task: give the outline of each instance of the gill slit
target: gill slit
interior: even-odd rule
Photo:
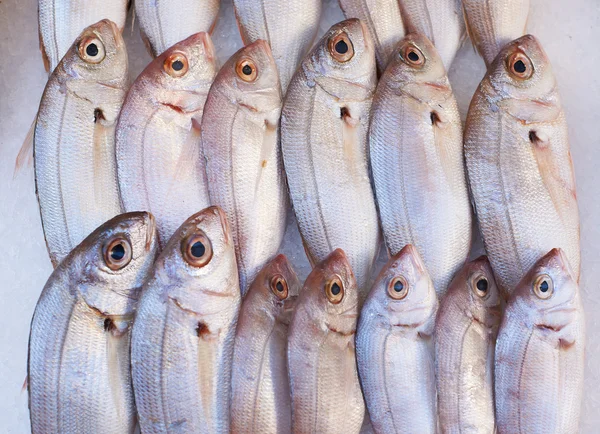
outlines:
[[[60,388],[59,386],[61,377],[62,377],[63,358],[65,350],[66,341],[67,333],[68,335],[70,321],[66,323],[65,330],[62,337],[61,349],[60,349],[58,365],[57,392],[57,398],[56,402],[57,406],[56,417],[56,425],[58,432],[63,432],[68,431],[61,428],[61,419],[59,415],[62,413],[61,406]],[[69,319],[72,315],[75,308],[77,302],[75,300],[71,305],[68,315]]]
[[[315,395],[315,399],[311,399],[314,405],[313,413],[314,415],[313,433],[319,433],[318,426],[319,414],[319,410],[320,406],[318,400],[319,395],[320,397],[319,378],[319,371],[321,356],[322,351],[329,336],[329,332],[327,330],[319,346],[318,347],[316,364],[315,369],[313,373],[315,384],[314,390],[316,391]]]
[[[145,124],[142,130],[143,131],[141,141],[142,144],[140,152],[141,168],[142,185],[144,186],[144,193],[146,205],[148,211],[152,212],[149,193],[147,177],[146,176],[146,166],[145,162],[146,154],[145,150],[146,148],[146,137],[149,124],[151,123],[158,112],[159,108],[156,108],[151,114]],[[166,243],[169,240],[163,240],[162,242]]]
[[[240,229],[238,207],[234,177],[234,163],[233,140],[233,131],[235,127],[236,121],[239,111],[239,106],[236,105],[235,112],[232,118],[232,122],[230,126],[229,135],[229,149],[230,179],[231,197],[233,204],[234,215],[232,217],[235,222],[235,226],[234,230],[235,234],[235,239],[234,237],[236,256],[241,274],[243,274],[244,279],[243,286],[247,288],[247,270],[244,255],[242,255],[242,249],[240,245],[241,236],[240,235]]]
[[[518,423],[518,433],[522,433],[521,424],[521,383],[523,376],[524,367],[527,356],[528,348],[533,335],[534,330],[532,329],[529,335],[521,361],[521,365],[519,371],[517,390],[517,397],[518,395],[517,403],[518,419],[517,417]]]
[[[163,415],[162,419],[164,423],[164,428],[166,431],[170,423],[169,410],[167,403],[169,398],[162,395],[169,390],[167,385],[168,381],[168,376],[163,375],[168,371],[165,368],[166,362],[166,358],[164,350],[166,338],[169,326],[169,320],[170,303],[166,303],[165,317],[167,320],[163,322],[163,327],[161,339],[161,346],[160,369],[159,375],[160,383],[160,389],[159,393]]]
[[[408,232],[410,239],[406,244],[411,244],[415,242],[415,239],[413,234],[412,225],[410,214],[408,211],[409,208],[407,200],[407,191],[405,183],[404,170],[402,170],[402,174],[401,178],[400,187],[401,194],[404,214],[407,225]],[[404,141],[404,135],[401,135],[399,147],[399,166],[404,169],[404,152],[405,148]],[[400,109],[401,109],[399,118],[404,120],[405,116],[405,105],[400,103]]]
[[[459,359],[458,380],[456,393],[457,399],[457,416],[459,433],[462,433],[462,422],[461,395],[461,386],[464,372],[461,368],[463,363],[463,356],[464,354],[463,349],[465,345],[465,341],[468,333],[470,329],[473,325],[473,321],[470,321],[468,325],[465,329],[461,338],[460,355]]]
[[[255,429],[255,425],[258,403],[258,397],[259,393],[258,389],[262,381],[264,374],[264,363],[266,350],[272,336],[274,332],[275,326],[270,331],[268,336],[264,343],[263,348],[261,354],[260,364],[260,368],[258,380],[255,384],[255,393],[253,399],[253,410],[251,416],[251,422],[252,432],[260,432],[260,429]]]
[[[69,91],[65,95],[64,105],[61,113],[59,133],[57,140],[57,154],[56,154],[58,169],[57,174],[57,178],[59,190],[59,196],[62,218],[69,247],[70,249],[72,246],[72,242],[67,221],[66,212],[64,204],[64,198],[61,173],[61,147],[65,116],[69,99]],[[61,257],[59,263],[67,255],[60,253]]]
[[[384,360],[383,367],[383,378],[385,394],[386,401],[387,405],[387,409],[389,410],[392,420],[392,424],[394,428],[394,432],[399,433],[400,431],[396,425],[396,420],[394,416],[395,414],[391,409],[391,401],[388,388],[387,386],[391,383],[388,382],[388,373],[387,369],[388,365],[385,361],[385,355],[387,352],[387,347],[389,338],[391,334],[391,328],[386,335],[384,340],[383,351],[383,356],[382,360]]]

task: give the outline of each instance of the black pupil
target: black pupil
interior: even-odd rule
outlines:
[[[332,283],[334,284],[331,287],[331,292],[333,295],[337,295],[339,294],[341,290],[340,286],[336,283]]]
[[[526,67],[523,61],[519,60],[516,62],[515,62],[513,67],[516,72],[519,73],[523,73],[526,71]]]
[[[477,288],[479,291],[486,292],[488,289],[488,283],[487,279],[483,278],[482,278],[478,280],[476,284]]]
[[[94,57],[98,55],[99,51],[99,50],[96,44],[94,43],[90,43],[86,48],[86,52],[88,56]]]
[[[252,67],[249,65],[247,64],[243,66],[242,70],[243,74],[247,75],[251,75],[252,73]]]
[[[184,66],[182,61],[178,60],[176,60],[176,61],[172,63],[172,69],[176,71],[178,71],[182,70]]]
[[[196,241],[191,247],[191,255],[197,258],[201,258],[205,253],[206,249],[203,243],[199,241]]]
[[[335,45],[335,50],[340,54],[344,54],[348,52],[348,44],[343,40],[339,40]]]
[[[111,258],[116,261],[119,261],[123,259],[125,255],[125,250],[124,245],[120,243],[112,247],[110,254]]]
[[[401,292],[403,290],[404,286],[402,282],[400,281],[396,281],[398,282],[395,282],[393,287],[395,292]]]
[[[549,287],[549,285],[547,281],[543,281],[540,286],[540,290],[545,293],[546,292],[548,291]]]
[[[419,56],[415,51],[411,51],[408,53],[408,57],[411,61],[415,62],[419,61]]]
[[[277,281],[276,286],[276,288],[278,292],[282,292],[284,291],[284,287],[281,281]]]

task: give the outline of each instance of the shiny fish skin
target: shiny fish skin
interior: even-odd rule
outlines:
[[[449,69],[465,35],[465,26],[461,6],[461,0],[399,0],[405,27],[407,33],[422,33],[434,44],[444,64],[445,68]]]
[[[462,0],[464,15],[469,35],[474,46],[483,58],[487,66],[491,65],[497,55],[506,44],[524,35],[528,18],[530,0]]]
[[[496,349],[495,376],[495,390],[498,433],[579,433],[579,421],[583,389],[584,371],[585,319],[578,286],[565,254],[559,249],[553,249],[535,264],[511,296],[500,328]],[[544,299],[540,298],[535,288],[541,288],[544,280],[553,286],[553,294]]]
[[[334,434],[341,433],[348,434],[359,433],[363,421],[364,411],[364,402],[357,374],[354,339],[358,314],[359,295],[357,285],[347,258],[341,249],[336,249],[322,263],[316,266],[308,277],[300,294],[290,326],[288,342],[288,364],[292,397],[292,432],[298,434]],[[336,281],[342,290],[343,298],[336,304],[330,303],[326,287]]]
[[[503,298],[496,285],[491,267],[487,258],[483,256],[465,265],[453,280],[446,295],[442,300],[436,321],[434,333],[435,339],[436,380],[437,384],[439,421],[442,433],[455,434],[495,434],[494,393],[494,354],[497,334],[501,319]]]
[[[233,243],[224,213],[217,207],[210,207],[192,216],[177,230],[156,261],[153,273],[145,285],[133,326],[131,355],[133,384],[142,433],[173,433],[177,432],[210,433],[229,433],[230,389],[231,367],[236,324],[240,301],[240,295]],[[193,266],[189,260],[195,240],[201,240],[203,246],[199,258],[205,265]]]
[[[575,278],[579,279],[580,259],[578,211],[574,176],[569,147],[567,125],[551,66],[544,51],[535,37],[528,35],[514,41],[503,49],[481,83],[472,100],[465,128],[465,158],[474,206],[488,256],[500,288],[509,293],[540,257],[556,246],[562,248],[569,259]],[[525,73],[533,70],[533,75],[528,79],[517,78],[508,68],[510,58],[527,66]]]
[[[55,267],[68,253],[99,225],[121,212],[114,150],[114,132],[117,118],[125,95],[127,84],[127,55],[120,32],[114,23],[104,20],[87,28],[75,42],[51,76],[42,97],[36,123],[34,139],[34,156],[36,187],[44,233],[51,261]],[[83,54],[87,48],[86,42],[96,45],[98,52],[96,58],[88,59],[95,61],[106,55],[99,63],[87,63],[80,54],[79,45]]]
[[[210,205],[204,165],[201,158],[200,127],[205,103],[209,89],[217,71],[214,47],[207,33],[198,33],[177,44],[150,63],[131,86],[121,111],[116,132],[116,146],[118,173],[122,202],[126,210],[148,210],[156,216],[160,242],[163,247],[178,227],[192,214]],[[169,67],[168,59],[178,59],[182,54],[187,61],[189,70],[181,76]]]
[[[131,324],[140,289],[156,257],[157,247],[154,220],[150,214],[138,212],[120,215],[100,226],[69,254],[54,271],[46,284],[36,307],[31,326],[28,363],[28,386],[32,433],[37,434],[57,433],[72,434],[97,432],[118,434],[133,433],[136,425],[136,413],[131,382],[129,349]],[[114,271],[109,268],[105,253],[111,252],[110,244],[117,239],[125,239],[132,252],[131,262]]]
[[[256,278],[243,301],[237,325],[232,373],[231,433],[242,433],[287,434],[291,432],[291,402],[289,380],[287,370],[287,345],[288,329],[293,310],[301,285],[285,255],[279,255],[265,266]],[[283,290],[279,291],[276,285],[279,281]]]
[[[303,57],[309,49],[317,34],[322,8],[322,0],[288,0],[283,3],[278,0],[262,0],[258,2],[254,0],[233,0],[234,10],[243,42],[247,45],[258,40],[266,40],[270,45],[279,70],[281,85],[284,92]]]
[[[369,278],[373,262],[378,252],[380,241],[377,212],[369,177],[367,146],[367,133],[371,102],[376,83],[374,48],[367,30],[356,18],[334,25],[306,58],[290,84],[284,103],[281,124],[282,148],[291,200],[308,257],[312,264],[320,262],[333,250],[341,247],[348,257],[359,286],[363,291]],[[348,62],[337,62],[329,51],[329,41],[341,36],[347,34],[355,54]]]
[[[209,93],[202,122],[202,145],[211,204],[220,206],[226,213],[233,236],[240,275],[240,287],[243,295],[264,265],[276,255],[285,233],[288,202],[279,138],[279,122],[281,111],[281,96],[277,70],[268,45],[265,41],[258,41],[241,49],[228,60],[219,72]],[[243,62],[252,61],[257,73],[255,81],[249,81],[241,70]]]
[[[153,56],[158,56],[175,44],[199,32],[212,32],[219,13],[220,0],[135,0],[135,10],[140,26],[140,31],[148,49]]]
[[[434,359],[431,339],[438,302],[432,282],[416,249],[409,244],[390,259],[376,280],[361,311],[356,340],[356,354],[361,384],[375,433],[435,433],[437,425]],[[403,299],[393,299],[388,291],[394,292],[395,279],[404,279],[404,288],[409,287]]]
[[[413,244],[421,253],[439,296],[445,292],[453,276],[464,263],[471,247],[471,213],[463,160],[462,128],[457,104],[441,60],[432,44],[423,35],[409,34],[395,49],[393,59],[380,80],[373,102],[369,139],[370,155],[374,184],[384,236],[389,251],[393,256],[407,244]],[[425,61],[423,65],[414,65],[406,56],[411,50]]]
[[[86,28],[103,19],[107,19],[113,21],[122,33],[126,20],[128,0],[38,0],[38,18],[40,45],[46,70],[51,74],[77,38]]]
[[[375,53],[379,72],[384,72],[396,44],[404,37],[405,31],[400,11],[398,0],[339,0],[340,6],[343,11],[346,18],[357,18],[362,20],[368,28],[375,45]]]

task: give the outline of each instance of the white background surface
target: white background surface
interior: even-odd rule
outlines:
[[[33,0],[0,0],[0,392],[0,433],[24,433],[29,431],[27,395],[22,389],[26,373],[27,347],[30,319],[41,290],[52,270],[45,247],[34,189],[33,171],[29,167],[13,178],[14,161],[31,122],[34,118],[47,77],[38,47],[37,18],[37,2]],[[567,115],[578,188],[579,205],[581,214],[582,274],[581,284],[587,319],[587,359],[586,384],[581,428],[584,433],[600,433],[600,335],[597,331],[600,300],[599,286],[600,276],[600,196],[599,192],[600,166],[600,0],[532,0],[528,30],[541,40],[553,64]],[[450,71],[450,77],[464,118],[470,99],[484,72],[483,64],[468,43],[463,46]],[[213,37],[222,64],[241,45],[230,0],[222,0],[221,16]],[[137,28],[132,33],[130,25],[125,31],[125,39],[129,50],[131,77],[135,78],[150,59],[141,42]],[[295,230],[290,230],[284,248],[300,268],[301,278],[307,274],[306,261]],[[324,0],[324,11],[320,35],[333,23],[343,18],[335,0]]]

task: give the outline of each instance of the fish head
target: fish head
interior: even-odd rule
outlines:
[[[106,315],[126,315],[132,313],[142,286],[151,269],[158,251],[155,219],[149,212],[132,212],[119,215],[103,224],[88,236],[61,264],[78,284],[82,297],[89,306]]]
[[[64,57],[59,65],[59,74],[66,74],[67,79],[72,79],[96,82],[111,87],[125,89],[128,82],[128,61],[126,48],[120,31],[117,25],[108,19],[104,19],[84,29]]]
[[[340,99],[363,99],[371,96],[376,86],[376,69],[374,44],[367,28],[360,20],[355,18],[343,21],[331,27],[303,62],[302,67],[308,79],[309,85],[315,83],[322,87],[329,94]]]
[[[438,301],[433,283],[425,267],[423,260],[415,247],[407,244],[403,249],[391,258],[379,274],[368,297],[367,303],[383,318],[387,318],[392,326],[418,328],[432,326],[437,311]]]
[[[474,319],[488,327],[496,327],[500,325],[504,299],[497,284],[489,261],[486,256],[481,256],[465,265],[456,277],[458,285],[451,284],[448,294],[454,291],[464,291],[468,298],[463,306]]]

